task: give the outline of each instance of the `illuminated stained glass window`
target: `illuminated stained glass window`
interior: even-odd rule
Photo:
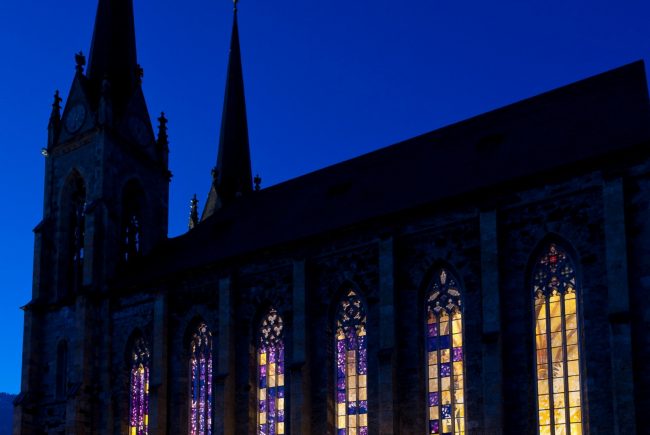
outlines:
[[[213,401],[212,382],[212,335],[205,323],[200,323],[193,335],[191,344],[190,375],[191,402],[190,407],[190,435],[212,435],[212,405]]]
[[[366,319],[365,307],[355,291],[350,289],[338,306],[336,322],[336,413],[337,435],[368,435],[368,429],[367,416],[368,412],[367,391],[367,352]]]
[[[285,368],[283,332],[283,320],[272,307],[261,322],[259,334],[258,357],[258,435],[280,435],[285,434]]]
[[[579,336],[575,270],[567,254],[557,244],[551,244],[537,260],[533,275],[533,287],[535,318],[537,396],[539,431],[539,435],[579,435],[583,433],[582,423]]]
[[[144,340],[140,337],[134,344],[131,359],[130,398],[130,422],[129,431],[130,435],[148,435],[149,401],[150,352]]]
[[[428,409],[428,434],[465,434],[465,428],[463,325],[461,299],[461,292],[456,279],[447,271],[442,269],[436,275],[427,295],[426,306],[427,313],[426,336],[428,387],[427,405]]]

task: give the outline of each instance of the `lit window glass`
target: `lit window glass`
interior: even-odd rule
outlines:
[[[150,363],[150,351],[144,340],[141,338],[134,343],[131,359],[130,394],[130,435],[147,435],[149,423],[149,385]]]
[[[193,334],[191,345],[190,370],[190,383],[191,395],[190,418],[190,435],[212,435],[212,405],[213,401],[212,374],[212,335],[205,323],[201,323]]]
[[[355,291],[350,290],[339,304],[337,312],[335,345],[336,353],[336,387],[335,394],[337,435],[368,435],[367,351],[366,320],[365,307]]]
[[[427,405],[428,409],[428,434],[449,434],[459,435],[465,433],[464,359],[463,338],[463,322],[460,289],[455,278],[447,271],[443,269],[436,274],[427,296],[426,307],[426,344],[428,387]]]
[[[575,269],[567,254],[555,244],[551,244],[537,260],[533,276],[533,287],[535,320],[536,368],[538,420],[539,435],[581,435],[583,422],[581,404],[579,338]]]
[[[262,321],[260,325],[257,361],[258,371],[258,435],[285,435],[285,373],[284,342],[283,335],[284,331],[282,319],[275,309],[271,308]]]

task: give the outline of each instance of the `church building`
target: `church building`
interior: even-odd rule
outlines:
[[[25,306],[21,392],[15,401],[13,434],[216,435],[492,435],[625,435],[649,433],[643,412],[650,410],[650,104],[644,64],[640,61],[264,189],[252,176],[236,2],[217,160],[202,212],[193,199],[187,233],[168,238],[169,182],[167,121],[163,113],[153,125],[141,87],[142,68],[138,65],[132,0],[99,0],[89,57],[76,55],[76,73],[64,105],[57,91],[48,125],[43,220],[36,226],[32,299]]]

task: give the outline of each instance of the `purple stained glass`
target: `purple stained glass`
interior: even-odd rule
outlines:
[[[285,395],[284,376],[284,359],[283,320],[272,307],[262,321],[259,332],[259,351],[261,355],[258,366],[258,385],[260,409],[260,414],[265,413],[265,419],[258,418],[258,434],[271,435],[284,435],[283,425],[278,424],[284,422],[284,399]]]
[[[132,354],[131,378],[130,387],[130,413],[130,433],[137,435],[148,435],[148,423],[149,377],[150,353],[144,339],[141,338],[135,341]]]
[[[343,405],[345,412],[345,418],[337,420],[337,425],[344,424],[343,428],[338,426],[338,434],[346,434],[349,419],[357,420],[353,427],[357,427],[357,434],[367,434],[367,426],[361,424],[361,420],[359,416],[367,414],[366,388],[361,389],[359,384],[359,377],[367,375],[367,346],[365,309],[360,299],[354,291],[350,290],[340,303],[337,313],[336,328],[336,389],[335,396],[337,404]],[[355,391],[356,400],[347,400],[351,389]],[[353,381],[353,385],[347,385],[348,379]],[[354,360],[355,364],[347,365]],[[353,374],[348,372],[354,370]]]
[[[438,348],[438,337],[429,337],[427,340],[427,351],[429,352],[433,352],[437,350]]]
[[[427,399],[428,408],[432,408],[437,412],[427,411],[431,415],[438,415],[439,419],[429,419],[429,434],[441,435],[440,418],[449,421],[452,417],[451,405],[442,403],[439,389],[446,384],[440,380],[449,380],[450,377],[463,376],[462,362],[464,358],[463,346],[452,347],[452,333],[460,332],[462,326],[454,322],[462,322],[462,303],[461,290],[455,275],[444,269],[439,269],[432,281],[426,301],[426,326],[427,368],[429,389]],[[457,397],[456,394],[463,393],[462,383],[452,383],[448,386],[451,397]],[[464,417],[456,416],[454,420],[457,428],[464,422]],[[445,327],[447,334],[441,336],[441,321]],[[461,362],[453,366],[452,362]]]
[[[190,435],[212,435],[212,406],[213,402],[212,381],[212,338],[211,333],[205,323],[200,323],[193,336],[191,347],[190,382],[191,390],[190,429],[189,431]]]

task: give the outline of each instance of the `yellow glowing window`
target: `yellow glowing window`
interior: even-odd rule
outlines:
[[[581,435],[583,419],[581,404],[579,338],[579,326],[577,304],[575,269],[566,252],[554,244],[550,244],[537,261],[533,275],[535,324],[536,362],[538,425],[540,435]]]
[[[337,308],[335,345],[336,353],[336,379],[335,400],[337,413],[336,428],[336,435],[368,435],[367,415],[368,409],[367,386],[367,347],[365,307],[355,291],[349,290]]]
[[[463,324],[460,287],[456,278],[444,268],[436,274],[427,297],[426,341],[428,384],[427,406],[428,410],[428,433],[461,435],[465,433]]]
[[[285,434],[285,394],[284,375],[285,371],[283,321],[275,309],[271,308],[262,320],[259,331],[257,367],[258,379],[258,394],[257,433],[261,435],[271,434],[280,435]]]

